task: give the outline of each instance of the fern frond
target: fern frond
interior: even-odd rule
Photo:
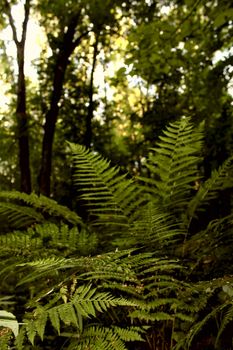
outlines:
[[[39,222],[42,221],[43,217],[40,213],[43,214],[45,213],[50,215],[52,217],[56,217],[60,218],[69,223],[76,225],[82,225],[82,219],[74,212],[68,209],[67,207],[60,205],[55,201],[42,195],[38,196],[34,193],[30,194],[22,193],[15,191],[0,191],[0,196],[4,201],[4,202],[0,202],[0,207],[3,206],[6,200],[8,204],[9,200],[10,201],[23,203],[30,207],[35,208],[36,212],[40,219]],[[31,209],[21,205],[20,208],[26,211]]]
[[[71,270],[75,269],[76,273],[79,273],[79,279],[88,280],[96,280],[100,278],[103,282],[104,279],[114,279],[123,281],[133,279],[133,273],[128,264],[128,256],[132,250],[128,250],[121,252],[116,252],[98,255],[93,257],[67,258],[55,256],[18,264],[19,267],[30,267],[34,270],[30,274],[21,279],[19,285],[26,283],[29,283],[46,275],[62,269],[63,271],[67,270]],[[136,265],[136,261],[143,261],[145,257],[138,257],[134,259]]]
[[[82,350],[86,349],[93,350],[127,350],[124,341],[122,341],[119,335],[110,328],[106,327],[101,327],[95,326],[97,327],[89,327],[83,332],[81,337],[79,340],[79,344],[77,344],[77,341],[72,343],[71,344],[68,348],[68,350]]]
[[[227,276],[223,278],[213,279],[210,281],[202,281],[194,284],[189,290],[186,296],[182,292],[179,299],[184,301],[182,306],[181,304],[178,309],[190,311],[190,320],[187,319],[188,322],[193,322],[185,337],[178,343],[175,349],[189,349],[192,345],[195,339],[208,325],[211,320],[220,320],[220,326],[215,340],[216,344],[216,349],[219,344],[223,333],[226,327],[233,319],[233,309],[232,304],[233,288],[232,290],[233,281],[232,276]],[[210,311],[205,312],[207,304],[208,306],[208,310],[211,304],[210,299],[217,295],[220,296],[219,291],[224,297],[222,302],[212,306]],[[181,318],[178,311],[178,318],[186,322],[186,318],[182,315]],[[204,317],[199,318],[198,315],[204,312]],[[186,312],[184,315],[189,316]]]
[[[207,324],[208,322],[218,314],[222,307],[222,305],[219,306],[215,308],[202,319],[201,321],[197,322],[193,325],[192,326],[186,337],[186,342],[188,349],[191,347],[191,343],[192,344],[194,339]]]
[[[78,342],[80,344],[77,344],[77,340],[73,341],[68,348],[70,350],[78,349],[85,350],[83,349],[98,350],[106,349],[111,350],[126,350],[128,349],[125,344],[127,342],[133,342],[137,341],[144,342],[142,335],[145,331],[139,327],[133,327],[123,328],[114,326],[110,327],[91,326],[87,327],[79,337]],[[75,340],[75,335],[73,335],[73,336]]]
[[[42,215],[32,208],[25,207],[20,205],[14,204],[7,202],[0,202],[0,215],[4,220],[4,221],[8,220],[9,224],[16,228],[21,228],[29,226],[35,223],[42,222],[44,218],[43,217]]]
[[[41,224],[36,224],[23,231],[16,231],[2,235],[0,235],[0,243],[2,247],[1,254],[11,253],[19,255],[23,253],[24,257],[33,255],[36,260],[36,256],[45,257],[52,254],[66,256],[73,254],[83,255],[87,255],[94,251],[98,243],[96,234],[90,233],[82,226],[81,231],[79,231],[77,226],[70,228],[65,224],[60,224],[56,225],[55,223],[46,222]]]
[[[72,259],[65,259],[67,258],[52,256],[54,257],[40,259],[31,261],[29,262],[18,263],[16,266],[20,268],[25,268],[27,269],[29,267],[33,268],[33,272],[30,273],[24,277],[19,281],[17,285],[19,286],[25,284],[27,284],[44,277],[45,276],[47,276],[54,275],[55,271],[62,269],[66,270],[67,269],[71,269],[77,266],[78,264],[79,263]]]
[[[93,224],[100,225],[106,224],[109,226],[118,225],[118,228],[123,227],[125,231],[129,225],[129,219],[135,212],[139,205],[143,200],[140,189],[133,184],[132,180],[128,180],[125,175],[119,175],[119,169],[115,167],[111,169],[109,162],[104,159],[100,156],[90,151],[79,145],[70,144],[73,155],[75,170],[74,180],[79,189],[81,199],[85,202],[88,210],[92,219],[97,219]]]
[[[127,342],[131,342],[138,341],[143,342],[145,341],[142,336],[144,333],[145,335],[145,329],[144,331],[143,327],[133,327],[123,328],[114,326],[114,327],[111,328],[114,330],[114,333],[117,333],[123,341]]]
[[[150,158],[147,166],[152,178],[148,180],[143,178],[140,179],[145,183],[144,189],[152,195],[152,200],[166,208],[172,208],[176,211],[184,209],[187,205],[191,195],[191,191],[193,187],[193,183],[199,179],[198,169],[198,165],[201,160],[199,155],[201,150],[203,134],[199,130],[194,128],[188,117],[177,122],[171,123],[164,132],[164,136],[160,136],[160,142],[157,143],[157,147],[152,149],[153,153]]]
[[[166,212],[162,212],[151,200],[145,206],[141,208],[140,218],[135,221],[130,230],[132,237],[134,237],[135,241],[142,246],[147,246],[151,251],[152,247],[157,250],[161,255],[161,249],[168,251],[168,246],[172,247],[177,241],[182,241],[185,234],[185,231],[180,228],[174,221],[174,217]]]
[[[46,307],[37,307],[33,314],[33,320],[25,321],[27,334],[28,338],[33,345],[35,337],[38,334],[43,341],[46,323],[50,318],[51,323],[58,333],[60,335],[60,322],[62,322],[66,325],[71,326],[71,325],[83,332],[83,318],[95,317],[97,312],[102,313],[111,307],[122,306],[132,306],[136,305],[132,302],[122,298],[117,298],[107,292],[97,292],[96,288],[92,288],[89,284],[78,287],[74,294],[68,302],[54,306],[50,308]]]
[[[232,253],[233,245],[232,229],[233,227],[233,213],[220,219],[210,221],[205,229],[194,234],[189,238],[188,238],[183,247],[183,253],[185,250],[185,256],[196,262],[192,263],[191,274],[195,274],[199,268],[204,266],[208,267],[208,273],[216,273],[216,269],[221,269],[221,266],[226,266],[225,270],[225,274],[231,273],[231,264],[229,264],[230,257]]]
[[[221,321],[221,325],[218,331],[215,343],[216,346],[218,346],[221,337],[228,324],[232,322],[233,320],[233,302],[227,303],[228,302],[224,303],[221,310],[223,313],[223,317]],[[227,311],[223,310],[226,309],[227,309]]]
[[[228,188],[232,188],[233,184],[232,174],[233,166],[233,156],[224,162],[222,166],[220,166],[218,170],[213,170],[210,178],[201,185],[197,193],[192,199],[188,205],[187,212],[187,217],[190,222],[197,214],[196,212],[204,209],[208,205],[210,201],[218,197],[220,191]]]
[[[10,305],[15,304],[15,301],[10,300],[14,297],[9,295],[7,296],[1,296],[0,299],[0,305]]]
[[[173,321],[174,319],[174,315],[170,315],[169,313],[161,312],[149,312],[146,310],[136,310],[132,312],[128,315],[133,319],[135,319],[142,320],[147,322],[151,321],[151,322],[155,321],[158,322],[163,321],[161,322],[168,321]]]
[[[9,233],[4,235],[0,235],[0,243],[2,248],[2,252],[5,251],[11,252],[16,254],[17,252],[19,253],[23,251],[24,251],[24,255],[25,254],[27,250],[34,251],[38,249],[42,248],[43,244],[41,239],[38,237],[33,237],[27,234],[27,232],[15,231],[17,232]]]

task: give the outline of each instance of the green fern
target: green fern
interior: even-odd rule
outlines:
[[[99,313],[106,311],[109,307],[124,306],[134,306],[133,302],[128,301],[122,298],[117,298],[106,292],[97,292],[96,288],[93,288],[89,285],[85,285],[78,287],[74,294],[69,301],[50,308],[40,306],[35,309],[33,313],[33,318],[27,321],[25,318],[27,337],[33,345],[35,337],[38,334],[43,341],[46,324],[48,320],[60,335],[61,325],[61,321],[67,326],[73,326],[81,332],[83,331],[83,318],[94,317]]]
[[[124,343],[117,334],[113,333],[114,332],[110,329],[106,327],[103,328],[99,327],[89,327],[85,332],[84,331],[80,340],[79,338],[79,344],[76,343],[78,342],[72,342],[68,348],[68,350],[74,350],[78,349],[82,350],[86,349],[95,350],[127,350]]]
[[[85,203],[94,225],[105,225],[105,235],[110,231],[109,227],[114,226],[119,232],[122,228],[126,233],[131,221],[130,218],[135,219],[135,214],[138,208],[143,201],[143,196],[141,196],[141,190],[134,185],[132,181],[127,179],[125,175],[119,175],[119,169],[115,167],[111,168],[108,161],[79,145],[70,144],[73,155],[75,170],[74,180],[79,190],[80,197]]]
[[[233,166],[233,156],[224,162],[222,166],[220,166],[218,170],[213,171],[210,178],[202,184],[196,194],[188,204],[187,213],[187,219],[189,222],[197,215],[197,211],[203,210],[211,201],[219,196],[219,192],[223,190],[228,188],[232,188],[233,184],[232,176]]]
[[[130,233],[136,242],[142,246],[147,246],[150,251],[154,247],[161,255],[161,249],[168,251],[169,247],[174,246],[176,242],[182,240],[186,232],[178,226],[176,222],[174,222],[174,218],[171,214],[161,211],[161,209],[154,205],[154,204],[151,200],[145,205],[141,208],[140,218],[136,219],[130,229]]]
[[[42,196],[5,192],[0,193],[0,216],[3,222],[7,217],[9,226],[0,237],[1,249],[1,274],[4,290],[16,291],[16,298],[23,293],[30,298],[21,307],[25,310],[24,321],[16,341],[18,349],[42,347],[57,336],[64,337],[63,347],[67,349],[127,350],[127,342],[132,342],[131,348],[143,339],[162,340],[162,346],[171,350],[176,341],[176,349],[190,349],[202,332],[216,319],[220,322],[216,338],[216,347],[220,346],[226,330],[233,320],[232,293],[232,277],[223,276],[222,269],[217,279],[215,268],[232,254],[232,215],[209,222],[202,232],[191,232],[190,223],[218,195],[219,191],[233,186],[229,176],[232,170],[232,159],[226,161],[218,171],[213,172],[212,177],[198,189],[195,184],[201,177],[199,166],[202,142],[202,134],[199,128],[195,128],[187,117],[168,126],[158,144],[152,151],[147,167],[150,174],[150,179],[141,178],[142,186],[135,183],[126,176],[120,174],[118,168],[111,168],[109,163],[97,154],[78,145],[70,145],[74,161],[75,182],[81,202],[85,204],[89,217],[90,227],[85,225],[75,213]],[[215,259],[209,266],[207,262],[210,253]],[[117,244],[117,251],[107,251]],[[53,327],[53,335],[47,333]],[[12,227],[18,229],[11,232]]]
[[[215,270],[216,266],[214,265],[221,261],[222,265],[226,260],[226,265],[233,246],[232,228],[233,218],[232,214],[221,219],[215,220],[210,221],[205,229],[193,235],[189,238],[185,244],[185,252],[186,256],[192,256],[193,259],[195,259],[195,263],[192,267],[192,273],[194,273],[206,259],[211,258],[211,269]]]
[[[178,292],[186,287],[185,283],[175,280],[173,276],[174,271],[182,269],[177,260],[172,260],[157,258],[151,253],[143,253],[137,254],[132,250],[121,252],[117,252],[105,254],[90,258],[86,258],[86,264],[84,259],[60,259],[28,263],[27,266],[31,266],[35,268],[35,272],[24,281],[24,283],[30,283],[36,278],[40,278],[51,272],[61,268],[69,274],[72,274],[76,264],[80,272],[80,266],[88,265],[89,271],[77,274],[78,281],[90,281],[98,285],[99,288],[104,288],[105,291],[114,295],[123,295],[123,304],[118,301],[119,314],[125,314],[126,321],[129,316],[131,320],[135,325],[140,321],[142,325],[146,322],[164,322],[165,320],[173,322],[175,317],[183,321],[190,322],[191,316],[183,312],[184,308],[182,303],[178,304],[177,299],[170,297],[171,293]],[[35,338],[36,334],[41,335],[44,330],[44,326],[49,318],[55,329],[59,332],[61,327],[60,325],[61,321],[67,326],[71,325],[85,331],[83,319],[91,315],[95,317],[97,311],[108,311],[110,304],[105,307],[101,300],[96,302],[94,299],[88,305],[84,297],[78,309],[75,305],[75,296],[70,297],[70,291],[65,286],[63,281],[62,289],[66,292],[61,294],[60,299],[66,300],[65,304],[49,307],[54,304],[52,294],[56,303],[60,301],[56,298],[58,286],[52,286],[39,295],[37,293],[35,307],[38,301],[41,303],[50,295],[50,302],[41,308],[36,307],[34,312],[38,315],[37,319],[38,325],[34,321],[34,325],[30,324],[28,331],[28,335],[31,340]],[[66,278],[66,286],[70,285],[69,278]],[[33,301],[28,305],[33,307]],[[124,313],[122,307],[126,307]],[[40,325],[42,328],[37,330]],[[167,294],[167,298],[163,296]],[[128,300],[127,304],[124,300]]]
[[[157,147],[152,149],[153,153],[150,157],[147,167],[151,175],[150,179],[141,178],[145,184],[144,189],[151,194],[151,200],[160,206],[167,210],[172,209],[179,212],[186,207],[191,197],[191,192],[193,188],[194,182],[199,180],[200,176],[198,172],[198,165],[201,161],[200,152],[202,145],[203,134],[191,124],[188,117],[177,122],[171,123],[164,132],[164,136],[160,136],[160,142],[157,143]]]
[[[122,328],[113,326],[112,328],[107,327],[91,326],[84,331],[79,339],[79,343],[77,346],[77,342],[73,342],[68,348],[69,350],[76,349],[82,349],[99,350],[103,349],[114,350],[127,350],[125,343],[128,342],[133,342],[135,341],[144,342],[142,336],[145,331],[138,327],[134,327]]]
[[[0,194],[0,198],[5,201],[0,202],[0,214],[7,216],[13,223],[15,220],[15,226],[19,228],[18,221],[16,221],[20,219],[19,223],[23,223],[24,219],[26,222],[23,226],[27,226],[33,222],[40,222],[44,220],[43,214],[49,215],[54,218],[59,218],[72,224],[77,225],[82,225],[82,221],[80,217],[74,212],[63,206],[58,204],[57,202],[42,195],[38,196],[34,193],[30,194],[22,193],[15,191],[7,192],[9,191],[2,191]],[[20,209],[19,219],[16,215],[17,208]],[[27,216],[32,217],[31,221],[27,222]],[[17,202],[22,204],[17,206]],[[9,214],[7,210],[9,206]],[[4,212],[4,207],[6,209]],[[9,202],[13,202],[12,204]]]
[[[228,325],[233,322],[233,303],[231,302],[227,303],[224,303],[224,304],[221,309],[221,312],[223,315],[221,322],[221,325],[218,331],[215,344],[217,345],[215,346],[219,345],[220,341],[220,339],[223,333],[227,326]],[[227,311],[224,310],[226,309]]]
[[[201,333],[208,328],[210,321],[215,322],[218,329],[216,336],[215,343],[216,349],[221,342],[221,338],[227,325],[231,323],[233,319],[232,306],[232,298],[233,294],[232,283],[233,282],[232,277],[228,277],[224,278],[214,279],[211,281],[202,281],[195,284],[190,289],[185,291],[186,296],[181,294],[180,299],[187,300],[187,299],[191,301],[183,304],[190,311],[193,316],[193,320],[188,328],[186,334],[183,334],[183,338],[179,341],[175,347],[175,350],[182,349],[188,349],[192,348],[192,345]],[[217,300],[221,297],[222,301],[217,304],[212,306],[210,301],[215,295],[215,300]],[[198,316],[203,313],[202,317]]]
[[[21,205],[14,204],[7,202],[1,202],[0,205],[0,219],[5,221],[3,222],[5,223],[6,219],[13,229],[14,228],[23,228],[31,225],[35,223],[42,222],[44,218],[42,215],[32,208],[24,207]]]

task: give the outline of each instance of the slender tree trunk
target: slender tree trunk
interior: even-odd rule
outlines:
[[[22,36],[20,41],[18,40],[17,35],[16,27],[12,16],[10,6],[7,0],[5,2],[6,8],[6,12],[8,16],[13,35],[13,39],[16,46],[17,52],[18,77],[17,80],[17,102],[16,108],[17,130],[17,134],[19,149],[19,158],[20,180],[20,188],[22,192],[31,193],[31,180],[30,163],[29,140],[28,121],[28,117],[26,109],[26,89],[24,69],[25,44],[26,40],[27,24],[28,24],[30,8],[30,0],[26,0],[24,7],[25,11],[25,15],[24,20],[22,26]]]
[[[28,120],[28,116],[26,110],[26,90],[24,72],[24,49],[21,45],[17,48],[18,54],[18,60],[19,72],[18,81],[17,104],[16,114],[18,126],[19,158],[20,178],[20,188],[22,192],[31,193],[31,181],[30,162],[29,139]]]
[[[41,167],[39,177],[39,192],[44,195],[50,196],[52,161],[52,151],[55,131],[57,119],[59,112],[59,102],[62,96],[64,80],[67,67],[69,63],[69,59],[74,50],[80,43],[82,38],[88,34],[88,31],[81,34],[78,38],[74,40],[76,32],[76,27],[79,19],[80,13],[73,16],[64,35],[62,42],[60,45],[59,50],[55,64],[54,74],[53,81],[53,88],[51,98],[50,107],[45,118],[44,130],[44,134],[42,148],[42,152]]]
[[[46,115],[44,127],[44,134],[42,148],[42,153],[41,166],[39,178],[39,190],[43,195],[50,196],[50,181],[52,165],[52,149],[55,131],[56,122],[59,112],[59,102],[62,94],[62,90],[66,68],[68,64],[68,55],[58,58],[54,73],[53,90],[51,99],[50,108]]]
[[[92,123],[94,108],[94,102],[93,98],[94,92],[94,76],[96,64],[98,53],[98,49],[99,37],[100,33],[98,32],[96,33],[95,34],[95,41],[93,47],[93,56],[91,73],[89,89],[88,93],[89,101],[89,102],[86,119],[86,128],[84,138],[84,145],[89,148],[91,146],[92,136]]]

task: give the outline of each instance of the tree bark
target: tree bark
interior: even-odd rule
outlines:
[[[75,40],[76,31],[76,27],[79,19],[80,13],[73,16],[63,37],[63,39],[60,45],[58,54],[55,53],[57,56],[55,64],[53,82],[53,88],[51,98],[50,107],[46,115],[45,119],[44,130],[44,134],[42,148],[42,152],[41,167],[39,177],[39,192],[46,196],[50,196],[51,186],[52,155],[52,151],[55,131],[57,119],[59,112],[59,102],[62,96],[64,80],[67,67],[69,63],[69,59],[74,50],[80,43],[83,37],[87,35],[89,31],[84,32]]]
[[[86,128],[84,138],[84,145],[89,148],[91,147],[92,137],[92,123],[94,108],[94,102],[93,98],[94,92],[94,76],[97,58],[99,52],[98,51],[99,35],[101,34],[98,32],[96,33],[95,34],[95,41],[93,47],[93,56],[91,73],[90,82],[88,93],[89,102],[86,119]]]
[[[13,39],[16,46],[17,54],[18,75],[17,80],[17,96],[16,109],[17,129],[17,134],[19,149],[19,159],[20,181],[20,189],[22,192],[31,193],[31,181],[30,162],[29,141],[28,118],[26,107],[26,87],[24,69],[25,44],[26,40],[27,24],[28,24],[30,8],[30,0],[26,0],[24,7],[25,13],[24,20],[22,26],[22,34],[20,42],[17,37],[17,33],[16,28],[11,12],[10,6],[7,0],[5,2],[6,8],[6,12],[8,16],[13,35]]]

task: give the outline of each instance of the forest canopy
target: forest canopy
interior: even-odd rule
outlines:
[[[232,222],[233,76],[233,3],[227,0],[2,0],[0,4],[0,219],[2,245],[0,275],[3,282],[0,291],[0,349],[73,349],[110,350],[233,349],[231,332],[233,315]]]

